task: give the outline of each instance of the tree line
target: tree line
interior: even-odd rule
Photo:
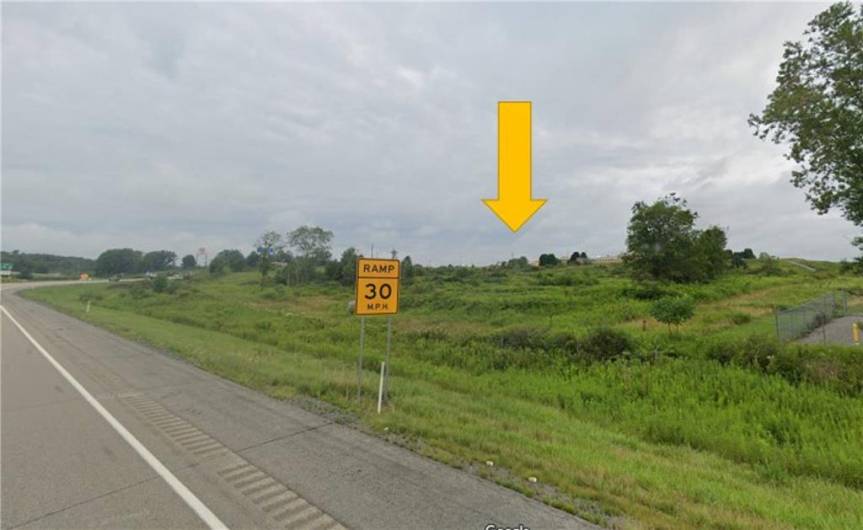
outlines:
[[[295,285],[317,281],[335,281],[345,285],[352,285],[355,280],[357,259],[363,255],[352,246],[344,250],[338,259],[333,258],[331,245],[334,233],[321,227],[304,225],[283,235],[275,231],[268,231],[261,235],[255,243],[255,249],[245,259],[245,268],[256,267],[260,273],[262,285],[269,282],[287,285]],[[224,253],[224,260],[220,261],[218,255],[210,267],[210,272],[218,274],[228,268],[234,271],[241,270],[240,257],[235,250],[230,257]],[[402,278],[409,281],[413,277],[415,268],[409,255],[402,259]],[[392,251],[391,256],[396,258],[396,251]]]
[[[90,273],[95,269],[95,261],[91,259],[76,257],[37,253],[23,253],[17,250],[0,252],[0,262],[12,265],[12,269],[23,279],[31,278],[33,274],[56,274],[68,276],[78,275],[83,272]]]

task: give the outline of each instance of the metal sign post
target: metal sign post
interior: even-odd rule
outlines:
[[[390,316],[387,320],[387,327],[386,350],[385,356],[384,389],[384,400],[388,402],[388,392],[389,370],[390,363],[389,362],[391,347],[392,325],[392,317]]]
[[[360,336],[360,345],[357,369],[357,379],[358,383],[357,392],[357,399],[360,400],[362,392],[362,381],[363,359],[364,352],[365,330],[365,325],[366,317],[361,317]]]

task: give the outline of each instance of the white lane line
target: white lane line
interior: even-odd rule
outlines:
[[[228,528],[213,512],[172,473],[108,411],[61,365],[46,351],[4,307],[0,305],[0,311],[8,317],[22,333],[53,366],[114,429],[179,496],[200,518],[211,530],[227,530]]]

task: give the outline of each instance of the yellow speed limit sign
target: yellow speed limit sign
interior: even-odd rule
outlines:
[[[357,262],[356,287],[356,299],[355,314],[360,315],[389,315],[398,313],[398,296],[400,269],[400,262],[396,259],[377,259],[359,258]]]

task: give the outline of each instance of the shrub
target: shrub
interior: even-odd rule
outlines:
[[[737,355],[738,348],[738,344],[734,342],[724,341],[719,341],[709,345],[706,350],[706,355],[708,359],[714,360],[724,365],[731,363]]]
[[[99,293],[83,293],[79,296],[79,300],[83,303],[94,301],[98,301],[103,299],[103,295]]]
[[[779,353],[781,348],[781,344],[777,339],[762,335],[754,335],[745,339],[742,343],[734,359],[736,364],[758,368],[765,371],[772,361]]]
[[[653,282],[645,282],[624,288],[622,292],[623,296],[639,300],[656,300],[669,295],[669,292],[662,287],[659,283]]]
[[[776,276],[783,275],[783,271],[779,265],[779,259],[762,252],[758,259],[759,266],[755,271],[756,274],[767,276]]]
[[[537,328],[520,327],[503,330],[495,336],[500,347],[514,349],[520,349],[541,348],[545,346],[544,342],[543,332]]]
[[[136,300],[142,299],[147,297],[151,295],[149,281],[140,281],[135,283],[129,289],[129,293],[131,297]]]
[[[653,317],[658,321],[667,324],[670,332],[672,324],[677,326],[693,317],[695,308],[694,303],[689,297],[666,297],[658,300],[652,305],[650,312]]]
[[[161,274],[157,276],[150,282],[152,290],[157,293],[161,293],[167,291],[169,285],[169,281],[165,275]]]
[[[555,286],[590,286],[599,284],[599,280],[593,276],[583,273],[579,274],[576,273],[572,274],[543,274],[537,277],[537,282],[540,285]]]
[[[633,351],[633,341],[628,335],[620,331],[606,327],[601,327],[590,332],[578,345],[579,354],[587,360],[602,361],[610,360],[621,357],[627,352]]]
[[[817,345],[782,344],[773,337],[762,335],[754,335],[741,340],[731,341],[725,340],[712,343],[706,350],[706,357],[724,364],[730,364],[756,370],[766,374],[775,374],[794,384],[806,382],[827,387],[847,395],[859,395],[863,390],[863,358],[855,348]]]
[[[741,325],[749,323],[753,320],[750,314],[740,312],[736,312],[731,315],[730,319],[733,324],[737,325]]]

